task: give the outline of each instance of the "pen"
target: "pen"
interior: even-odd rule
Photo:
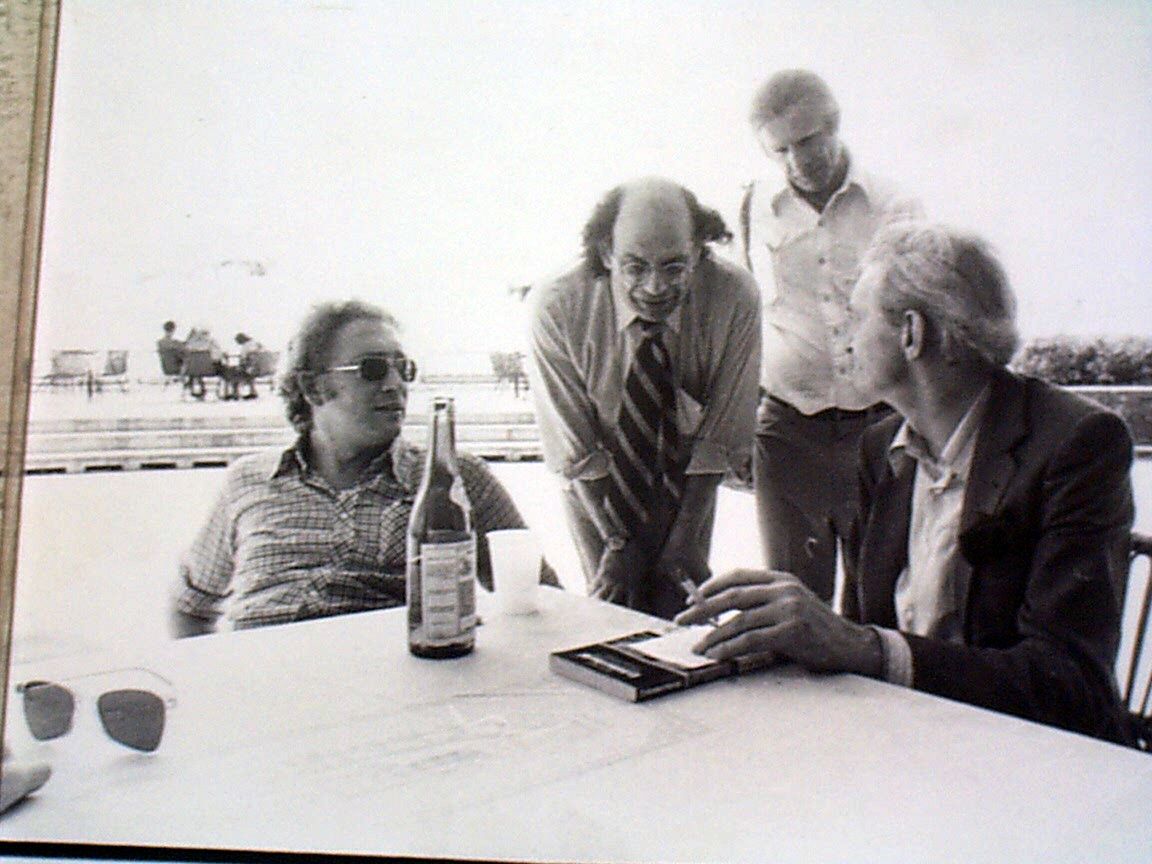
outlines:
[[[690,605],[697,605],[703,602],[700,596],[698,587],[690,578],[682,567],[675,567],[671,573],[672,577],[676,580],[681,588],[685,591]],[[718,626],[720,622],[714,615],[707,618],[705,622],[713,626]]]

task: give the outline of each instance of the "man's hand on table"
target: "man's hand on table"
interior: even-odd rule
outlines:
[[[638,541],[629,538],[619,550],[606,546],[590,588],[590,595],[598,599],[632,608],[637,604],[643,585],[643,581],[648,568],[649,555]]]
[[[704,637],[693,650],[715,659],[727,659],[771,652],[781,659],[793,661],[813,671],[847,672],[880,677],[883,671],[883,654],[879,635],[871,628],[851,622],[838,615],[795,577],[786,572],[741,569],[710,579],[700,587],[697,603],[676,617],[677,624],[697,624],[728,611],[737,612]]]

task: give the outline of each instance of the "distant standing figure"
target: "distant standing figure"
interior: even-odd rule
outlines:
[[[759,283],[763,301],[763,366],[753,474],[761,539],[767,567],[792,572],[826,601],[833,598],[838,540],[842,543],[853,515],[858,446],[864,430],[890,410],[859,391],[851,379],[847,340],[849,295],[858,275],[861,256],[882,224],[920,216],[920,205],[899,195],[891,184],[861,170],[839,139],[839,108],[830,88],[816,74],[803,70],[784,70],[770,77],[755,94],[749,119],[767,156],[784,170],[783,185],[775,178],[749,184],[740,213],[745,262]]]
[[[515,398],[519,398],[522,386],[526,392],[528,386],[524,365],[524,355],[518,351],[513,352],[493,352],[490,357],[494,372],[497,378],[497,388],[500,388],[507,380],[512,383]]]

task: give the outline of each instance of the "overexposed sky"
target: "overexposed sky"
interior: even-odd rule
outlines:
[[[385,304],[404,321],[410,351],[436,366],[453,347],[474,357],[521,344],[521,312],[506,289],[555,273],[573,261],[583,220],[604,190],[634,175],[657,173],[682,181],[734,223],[741,183],[772,171],[745,122],[755,85],[778,68],[804,65],[824,75],[841,99],[843,137],[859,161],[921,197],[931,216],[979,231],[1000,249],[1019,293],[1023,334],[1152,333],[1152,7],[1142,0],[992,0],[856,2],[589,2],[573,0],[494,2],[63,0],[36,353],[75,347],[132,349],[134,374],[151,374],[160,322],[206,323],[223,342],[242,329],[279,348],[311,301],[354,295]]]

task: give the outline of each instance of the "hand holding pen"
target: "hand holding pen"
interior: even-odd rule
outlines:
[[[687,595],[687,607],[690,608],[699,604],[702,600],[698,586],[691,578],[682,566],[677,565],[672,568],[669,574]],[[717,627],[720,623],[717,617],[713,615],[707,618],[704,623]]]

